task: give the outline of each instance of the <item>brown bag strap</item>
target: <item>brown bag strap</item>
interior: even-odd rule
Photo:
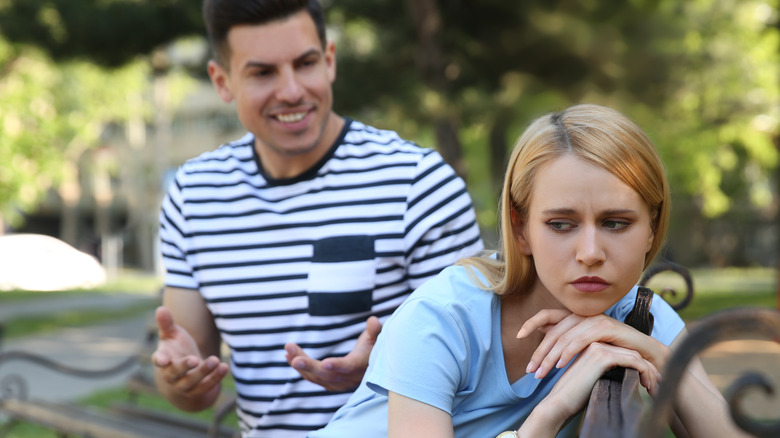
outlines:
[[[643,286],[639,286],[633,309],[626,317],[624,321],[627,324],[633,327],[646,335],[650,335],[652,331],[654,320],[652,313],[650,313],[650,308],[654,294],[652,290]]]

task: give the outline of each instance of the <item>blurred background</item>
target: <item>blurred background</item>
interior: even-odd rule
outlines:
[[[780,143],[780,0],[325,0],[329,37],[337,44],[338,74],[334,88],[336,112],[383,128],[392,129],[422,145],[436,148],[467,181],[488,245],[495,243],[497,200],[507,153],[528,122],[541,114],[584,102],[610,105],[633,117],[649,134],[661,152],[671,178],[674,199],[672,228],[663,257],[691,268],[762,268],[774,274],[779,263]],[[0,0],[0,235],[39,234],[58,239],[96,258],[109,278],[127,269],[161,275],[157,252],[157,211],[173,171],[185,160],[244,134],[231,106],[221,103],[207,79],[205,65],[209,55],[198,0]]]

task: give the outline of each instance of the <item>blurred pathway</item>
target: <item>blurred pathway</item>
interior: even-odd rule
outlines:
[[[712,381],[722,392],[726,390],[734,380],[746,372],[755,371],[770,379],[774,387],[775,396],[767,396],[759,390],[752,390],[746,394],[743,404],[744,411],[750,415],[754,415],[758,418],[780,420],[780,343],[761,340],[732,340],[713,345],[702,354],[702,362]]]
[[[111,321],[87,327],[65,329],[54,332],[0,341],[0,352],[21,351],[37,354],[64,365],[91,370],[107,369],[138,353],[143,345],[149,324],[153,323],[153,309],[144,315]],[[28,361],[10,360],[0,363],[0,379],[13,374],[22,376],[27,384],[28,397],[50,400],[70,400],[85,396],[99,390],[120,386],[135,368],[130,368],[114,377],[94,379],[65,375]],[[0,321],[6,323],[10,318],[25,315],[37,315],[82,309],[109,308],[117,309],[156,298],[142,295],[122,294],[117,296],[55,297],[30,303],[20,303],[0,306]]]

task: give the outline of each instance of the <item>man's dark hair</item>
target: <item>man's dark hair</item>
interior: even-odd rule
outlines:
[[[229,67],[230,49],[227,39],[228,33],[232,27],[239,25],[260,25],[287,18],[302,11],[306,11],[314,21],[321,44],[324,49],[326,42],[324,16],[322,8],[318,0],[203,0],[203,14],[210,43],[216,59],[225,69]]]

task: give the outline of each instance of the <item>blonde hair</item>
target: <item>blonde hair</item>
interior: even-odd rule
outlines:
[[[522,254],[517,246],[512,214],[524,221],[527,215],[535,177],[542,165],[565,154],[572,154],[611,173],[638,193],[649,208],[654,236],[652,246],[645,259],[645,269],[661,249],[668,229],[670,206],[670,192],[664,166],[652,142],[640,127],[620,112],[598,105],[584,104],[570,107],[558,113],[547,114],[535,120],[528,126],[515,145],[508,164],[500,200],[500,247],[496,257],[473,257],[462,260],[458,264],[479,270],[486,277],[487,283],[475,281],[482,286],[499,294],[520,294],[530,289],[537,278],[532,257]],[[474,271],[467,269],[474,280]]]

